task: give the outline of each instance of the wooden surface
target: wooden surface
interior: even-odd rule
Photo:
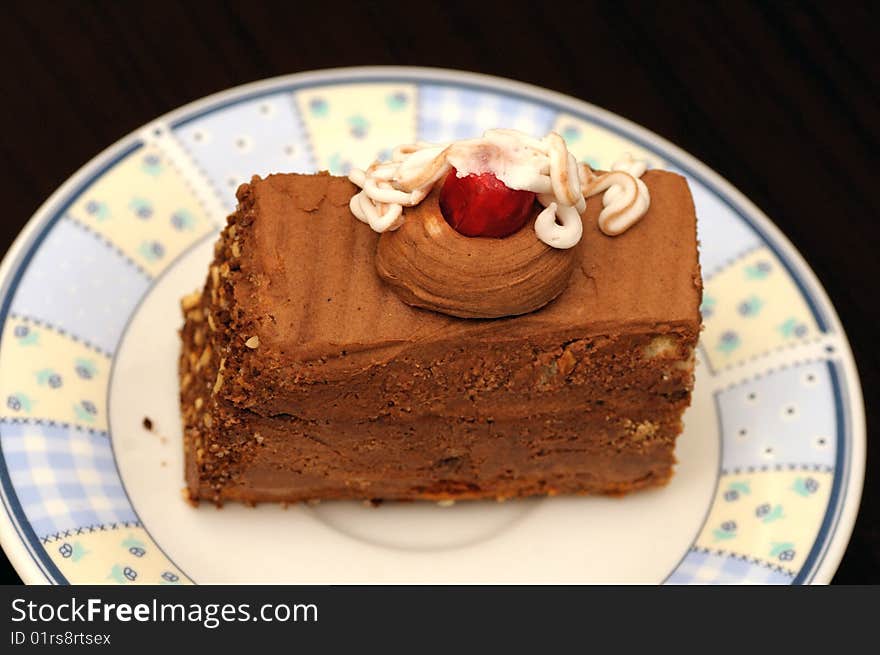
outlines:
[[[5,211],[0,226],[0,251],[4,251],[43,200],[85,162],[109,144],[161,114],[207,94],[264,77],[335,66],[379,64],[422,65],[473,70],[526,81],[590,101],[642,125],[689,151],[738,187],[776,222],[810,263],[834,302],[852,343],[864,387],[869,433],[869,459],[864,497],[855,531],[835,583],[880,583],[880,455],[870,442],[880,414],[877,295],[880,198],[878,191],[878,68],[873,51],[880,14],[873,4],[718,3],[579,3],[567,9],[560,3],[507,3],[506,15],[499,16],[494,2],[407,3],[402,13],[362,3],[265,3],[254,1],[237,3],[19,2],[8,6],[0,26],[0,60],[4,61],[2,114],[2,180]],[[19,580],[0,554],[0,583]]]

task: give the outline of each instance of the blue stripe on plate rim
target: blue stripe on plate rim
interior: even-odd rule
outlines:
[[[866,437],[863,401],[853,356],[839,319],[819,280],[787,238],[757,207],[719,175],[676,146],[648,130],[590,103],[532,85],[497,77],[449,69],[388,66],[327,69],[272,78],[225,90],[184,106],[161,117],[105,149],[65,182],[37,211],[7,253],[0,268],[0,326],[4,325],[14,293],[34,253],[57,221],[85,188],[119,161],[145,145],[139,134],[149,130],[173,129],[212,112],[272,94],[324,86],[355,83],[401,83],[441,85],[482,91],[537,103],[597,125],[654,152],[708,188],[753,230],[781,261],[808,304],[821,332],[838,334],[841,348],[839,364],[828,362],[834,388],[837,423],[837,451],[833,487],[819,533],[803,566],[793,580],[793,584],[828,583],[841,560],[854,524],[863,485]],[[0,493],[9,523],[0,520],[0,538],[6,554],[26,583],[68,583],[41,544],[22,511],[0,450]]]

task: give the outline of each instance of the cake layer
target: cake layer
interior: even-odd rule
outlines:
[[[288,413],[302,418],[368,416],[415,412],[451,416],[463,414],[496,417],[507,411],[526,416],[551,406],[563,409],[574,403],[641,403],[650,395],[687,397],[693,381],[689,363],[699,330],[700,283],[693,204],[684,179],[672,173],[650,170],[643,178],[651,191],[652,206],[645,218],[623,235],[608,238],[596,228],[599,201],[590,201],[584,217],[585,235],[577,247],[580,260],[567,290],[553,303],[534,314],[497,320],[458,319],[409,307],[380,282],[373,266],[377,235],[351,216],[347,203],[355,189],[346,179],[328,176],[274,175],[239,189],[239,204],[220,240],[204,297],[208,307],[206,343],[222,357],[222,380],[216,390],[224,399],[265,415]]]
[[[636,481],[658,483],[669,476],[675,439],[681,428],[679,411],[630,418],[607,414],[586,419],[580,414],[538,417],[532,421],[472,421],[437,418],[405,422],[389,419],[348,423],[306,422],[284,417],[268,418],[231,407],[193,413],[187,422],[191,443],[187,456],[190,496],[210,500],[282,498],[289,501],[320,498],[423,499],[466,497],[508,497],[568,491],[556,485],[560,480],[590,478],[589,492],[614,493],[630,490]]]
[[[251,503],[268,502],[296,502],[318,500],[422,500],[431,501],[493,499],[502,500],[534,496],[570,494],[624,494],[648,487],[666,484],[671,476],[674,460],[672,448],[656,447],[654,451],[638,454],[599,454],[578,459],[575,453],[568,452],[546,458],[547,466],[541,470],[529,470],[515,476],[511,474],[485,475],[479,478],[455,476],[427,467],[414,468],[401,475],[379,477],[371,471],[363,471],[363,476],[353,476],[342,471],[323,472],[324,459],[315,459],[312,466],[297,470],[281,469],[270,455],[259,455],[250,467],[234,478],[224,479],[214,485],[207,479],[193,480],[198,487],[188,489],[192,501],[204,500],[220,504],[227,501]],[[560,463],[574,461],[565,465],[552,466],[553,462]]]
[[[264,415],[288,414],[303,419],[328,419],[343,420],[392,416],[415,418],[422,416],[465,416],[501,419],[524,418],[578,407],[585,412],[611,407],[624,411],[632,407],[666,407],[675,402],[681,410],[687,406],[693,382],[693,350],[689,339],[677,333],[623,335],[576,340],[544,353],[526,344],[496,344],[465,356],[459,347],[443,353],[442,343],[421,352],[421,357],[415,361],[404,354],[386,366],[374,366],[354,374],[344,381],[319,383],[304,381],[281,400],[252,408]],[[189,356],[194,364],[222,358],[223,346],[217,346],[205,317],[210,308],[204,305],[193,308],[183,336],[193,342]],[[224,359],[219,392],[230,369],[228,359]],[[238,406],[251,408],[245,397]],[[425,355],[437,351],[437,358]]]
[[[579,408],[535,416],[528,420],[433,417],[389,417],[353,420],[304,420],[289,416],[266,417],[237,407],[212,393],[219,361],[214,357],[199,368],[184,351],[180,366],[187,383],[182,387],[188,489],[192,500],[294,501],[326,498],[413,499],[497,498],[559,493],[618,493],[665,482],[671,473],[675,439],[681,430],[681,408],[675,403],[654,407],[636,407],[624,415],[608,408],[586,413]]]

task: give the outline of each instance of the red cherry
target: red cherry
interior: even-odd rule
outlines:
[[[492,173],[474,174],[458,177],[455,168],[446,178],[439,199],[441,211],[447,223],[461,234],[471,237],[505,237],[518,231],[530,217],[535,198],[534,192],[510,189]]]

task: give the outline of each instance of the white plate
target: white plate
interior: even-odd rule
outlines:
[[[858,508],[864,471],[865,429],[860,387],[848,343],[833,308],[811,270],[777,228],[728,183],[678,148],[637,126],[584,102],[524,84],[462,72],[408,68],[356,68],[280,77],[223,92],[166,115],[114,145],[83,168],[40,208],[6,257],[0,272],[0,478],[4,511],[0,521],[2,545],[22,578],[29,583],[283,582],[288,583],[458,583],[485,582],[802,583],[830,581],[845,548]],[[499,125],[534,133],[561,132],[577,156],[601,168],[626,149],[688,177],[697,208],[705,286],[704,317],[695,395],[677,451],[678,469],[669,486],[620,498],[561,498],[439,506],[423,503],[369,507],[340,501],[317,506],[191,507],[184,502],[176,368],[180,296],[202,285],[217,230],[233,204],[234,187],[253,173],[328,169],[337,174],[371,161],[389,146],[418,139],[437,141],[472,136]],[[154,421],[154,432],[142,427],[145,416]]]

